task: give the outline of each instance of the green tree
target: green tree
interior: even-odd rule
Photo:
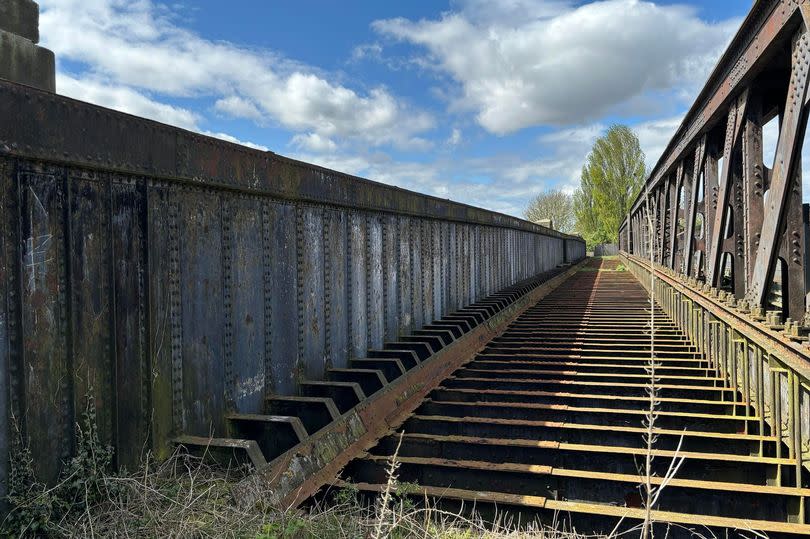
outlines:
[[[532,200],[524,211],[524,215],[527,220],[537,223],[545,219],[550,219],[554,229],[564,233],[569,233],[573,231],[575,221],[574,216],[572,199],[571,195],[565,193],[559,190],[549,190],[538,195]]]
[[[630,128],[620,125],[614,125],[601,137],[597,139],[582,169],[580,186],[573,198],[574,211],[576,218],[576,229],[584,238],[589,247],[601,243],[613,243],[617,241],[618,229],[643,184],[646,175],[645,158],[637,136]]]
[[[580,188],[573,194],[573,204],[575,216],[575,231],[584,238],[589,249],[596,245],[605,241],[599,237],[598,228],[598,221],[593,201],[592,190]]]

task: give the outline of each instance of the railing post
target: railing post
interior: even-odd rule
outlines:
[[[759,445],[759,450],[758,454],[760,457],[764,455],[764,441],[763,437],[765,432],[765,417],[766,413],[765,408],[764,385],[764,369],[762,349],[757,347],[755,352],[756,370],[757,396],[757,403],[756,408],[759,419],[758,424],[758,435],[760,436]]]

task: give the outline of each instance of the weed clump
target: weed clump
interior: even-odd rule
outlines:
[[[86,399],[86,406],[80,422],[76,426],[76,454],[66,463],[56,485],[49,488],[36,477],[32,454],[15,422],[11,456],[7,500],[10,510],[0,524],[0,534],[5,536],[46,535],[58,534],[61,523],[72,518],[111,496],[115,487],[106,480],[112,471],[113,448],[101,442],[98,432],[95,401],[91,394]]]
[[[86,408],[76,429],[76,454],[66,464],[57,484],[50,488],[36,478],[33,457],[18,430],[14,441],[7,499],[10,510],[0,524],[0,537],[136,537],[298,539],[483,539],[575,539],[582,537],[573,531],[537,524],[515,526],[506,514],[494,522],[480,518],[475,511],[446,512],[438,503],[420,495],[422,490],[417,484],[397,481],[397,456],[391,458],[386,494],[369,501],[350,482],[344,482],[307,509],[277,510],[260,501],[249,508],[238,503],[232,493],[246,471],[209,465],[207,458],[190,455],[181,447],[168,459],[158,463],[148,455],[139,469],[132,473],[113,470],[114,450],[102,442],[97,428],[95,402],[88,397]],[[258,492],[251,499],[262,500],[262,493]]]
[[[54,509],[57,504],[54,494],[34,476],[33,459],[29,448],[20,441],[19,431],[15,428],[16,431],[12,441],[8,485],[7,503],[10,511],[0,525],[0,536],[21,536],[27,533],[34,535],[42,533],[47,533]]]

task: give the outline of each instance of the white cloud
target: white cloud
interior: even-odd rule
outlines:
[[[542,156],[532,159],[502,153],[485,157],[463,158],[453,156],[418,162],[401,161],[384,154],[347,154],[332,148],[322,151],[301,144],[302,152],[294,158],[400,187],[521,217],[526,204],[533,196],[547,189],[560,189],[570,194],[579,187],[581,169],[595,140],[605,132],[609,126],[600,122],[546,133],[537,139]],[[631,126],[637,134],[649,164],[655,163],[682,120],[680,116],[642,122]]]
[[[338,83],[316,68],[296,63],[276,53],[205,38],[185,28],[169,10],[153,0],[41,0],[43,42],[82,76],[60,73],[57,83],[61,93],[266,151],[267,147],[210,130],[203,113],[250,120],[260,125],[277,125],[287,130],[297,158],[398,186],[519,216],[528,200],[539,191],[557,187],[569,192],[578,186],[581,167],[596,137],[607,128],[603,114],[628,111],[654,118],[660,99],[684,100],[704,78],[737,22],[711,24],[701,21],[693,10],[679,6],[659,6],[638,0],[609,0],[585,5],[573,0],[458,0],[452,3],[455,10],[433,20],[392,19],[375,23],[374,28],[383,35],[421,46],[428,54],[408,59],[384,58],[382,43],[363,44],[354,49],[352,60],[380,61],[392,69],[416,65],[440,73],[430,91],[450,103],[450,111],[474,111],[480,124],[491,133],[504,134],[532,125],[550,124],[562,127],[537,139],[542,146],[530,159],[505,152],[479,158],[454,155],[468,141],[480,142],[478,131],[454,128],[431,141],[426,135],[437,123],[431,115],[402,101],[385,86]],[[681,120],[677,117],[645,121],[634,126],[650,165],[657,160]],[[413,161],[398,160],[377,149],[385,145],[428,153]],[[667,116],[684,104],[679,101],[666,111]],[[448,125],[469,125],[453,117]]]
[[[411,162],[396,160],[384,154],[362,155],[349,155],[333,149],[323,152],[302,145],[302,150],[308,150],[295,158],[378,181],[520,217],[528,201],[535,195],[547,189],[560,189],[570,194],[579,187],[582,167],[596,139],[605,133],[609,126],[600,122],[546,133],[537,139],[542,155],[531,160],[503,153],[485,157],[463,158],[452,156],[424,162]],[[682,118],[678,116],[643,122],[630,126],[636,133],[650,165],[656,162],[679,125]]]
[[[520,24],[529,19],[548,19],[563,14],[575,3],[571,0],[500,0],[496,2],[489,0],[460,0],[454,3],[458,5],[460,10],[471,20],[477,22],[484,22],[488,24],[497,23],[503,25],[513,25]]]
[[[526,174],[530,174],[529,178],[537,182],[537,178],[546,177],[553,173],[552,177],[560,179],[561,183],[554,186],[566,192],[571,193],[579,187],[582,167],[596,139],[606,131],[607,126],[600,123],[586,125],[554,131],[540,136],[538,142],[550,152],[550,156],[543,160],[536,161],[529,167],[523,166],[522,171]],[[517,173],[522,170],[518,168]]]
[[[316,133],[309,133],[307,134],[299,134],[294,136],[291,142],[295,146],[309,151],[321,153],[334,152],[337,148],[335,142],[328,138],[322,136]]]
[[[762,134],[763,154],[763,164],[771,169],[774,163],[777,146],[780,133],[779,134],[780,126],[778,116],[776,116],[763,126]]]
[[[199,131],[200,116],[190,110],[161,103],[131,88],[124,86],[113,86],[94,78],[78,79],[63,73],[58,73],[56,82],[59,93],[77,99],[93,103],[127,113],[147,118],[190,130]]]
[[[763,126],[762,140],[763,152],[763,164],[769,168],[773,167],[777,147],[780,134],[779,118],[776,116]],[[810,202],[810,132],[804,138],[803,145],[801,149],[801,160],[802,194],[803,202]]]
[[[460,95],[455,106],[476,111],[478,122],[491,133],[506,134],[525,127],[542,124],[569,125],[590,121],[629,100],[651,91],[671,91],[678,95],[678,89],[701,83],[738,25],[736,20],[712,24],[700,20],[693,9],[675,5],[661,6],[638,0],[609,0],[577,6],[570,2],[543,2],[539,0],[513,0],[503,3],[469,0],[457,11],[444,14],[440,19],[415,21],[399,18],[376,21],[373,26],[379,34],[425,47],[429,55],[422,62],[450,75],[460,85]]]
[[[321,136],[360,140],[367,145],[393,145],[407,147],[422,143],[419,134],[432,128],[434,124],[432,117],[399,101],[382,86],[361,92],[327,80],[313,68],[297,64],[274,53],[206,39],[181,26],[150,0],[42,0],[40,23],[44,46],[53,50],[58,58],[83,65],[89,78],[117,87],[128,88],[135,94],[149,93],[175,97],[216,99],[215,110],[220,113],[261,122],[273,122],[291,130],[316,133]],[[127,98],[121,93],[119,102]]]
[[[651,168],[656,164],[674,135],[684,117],[679,115],[674,117],[658,119],[645,122],[632,126],[638,137],[642,150],[645,154],[647,165]]]
[[[381,153],[367,155],[336,152],[326,154],[303,152],[292,157],[300,160],[403,188],[516,216],[521,216],[527,202],[540,191],[549,188],[562,188],[570,192],[568,185],[550,178],[568,170],[553,159],[524,163],[509,156],[481,159],[446,158],[417,162],[398,160]]]
[[[578,148],[586,147],[589,149],[597,138],[603,134],[606,129],[606,125],[599,123],[559,130],[544,134],[538,139],[541,144],[550,144],[568,146],[574,146]]]
[[[354,61],[359,61],[368,58],[372,58],[377,59],[381,58],[383,50],[382,46],[378,43],[372,43],[368,44],[362,44],[355,47],[352,51],[351,59]]]
[[[559,178],[563,182],[556,187],[571,193],[579,186],[582,167],[597,138],[603,135],[609,126],[601,122],[587,125],[550,132],[539,137],[538,142],[552,152],[551,158],[524,163],[515,167],[512,173],[515,177],[535,181],[539,178]],[[638,137],[641,148],[645,155],[647,164],[650,168],[657,162],[682,120],[680,116],[642,122],[630,126]]]
[[[216,132],[202,131],[201,133],[204,135],[220,139],[229,142],[240,145],[249,147],[257,150],[264,151],[269,151],[269,148],[263,145],[254,143],[249,141],[245,141],[226,133]]]
[[[93,103],[122,112],[157,121],[237,144],[268,152],[268,147],[248,141],[244,141],[226,133],[205,131],[199,127],[200,116],[189,110],[158,102],[143,94],[128,87],[120,86],[112,86],[96,80],[90,79],[80,80],[63,73],[58,73],[56,82],[61,94],[80,100]]]
[[[449,146],[455,146],[459,145],[462,141],[462,136],[461,131],[457,128],[453,128],[451,134],[448,138],[446,142]]]
[[[254,103],[248,100],[234,95],[216,100],[214,107],[215,110],[226,115],[238,118],[243,118],[258,121],[262,120],[262,113]]]

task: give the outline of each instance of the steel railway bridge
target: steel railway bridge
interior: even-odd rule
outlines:
[[[147,451],[164,458],[176,444],[246,461],[254,467],[236,497],[255,496],[257,483],[273,503],[295,506],[349,482],[371,497],[385,485],[385,462],[399,445],[400,479],[419,485],[412,495],[450,505],[567,520],[581,531],[608,532],[620,521],[631,528],[644,516],[639,465],[648,453],[643,440],[650,356],[655,353],[658,399],[653,484],[659,484],[672,458],[685,459],[652,510],[653,519],[675,536],[695,533],[793,535],[810,534],[810,364],[806,206],[802,206],[802,148],[807,123],[810,2],[793,0],[757,0],[665,151],[619,230],[620,256],[588,260],[582,240],[511,217],[379,184],[66,98],[53,93],[53,54],[37,46],[37,7],[31,0],[0,0],[0,260],[0,495],[7,489],[10,452],[28,443],[41,478],[52,481],[75,448],[74,425],[89,394],[96,400],[100,433],[115,449],[116,465],[132,467]],[[775,158],[763,155],[763,125],[778,122]]]

